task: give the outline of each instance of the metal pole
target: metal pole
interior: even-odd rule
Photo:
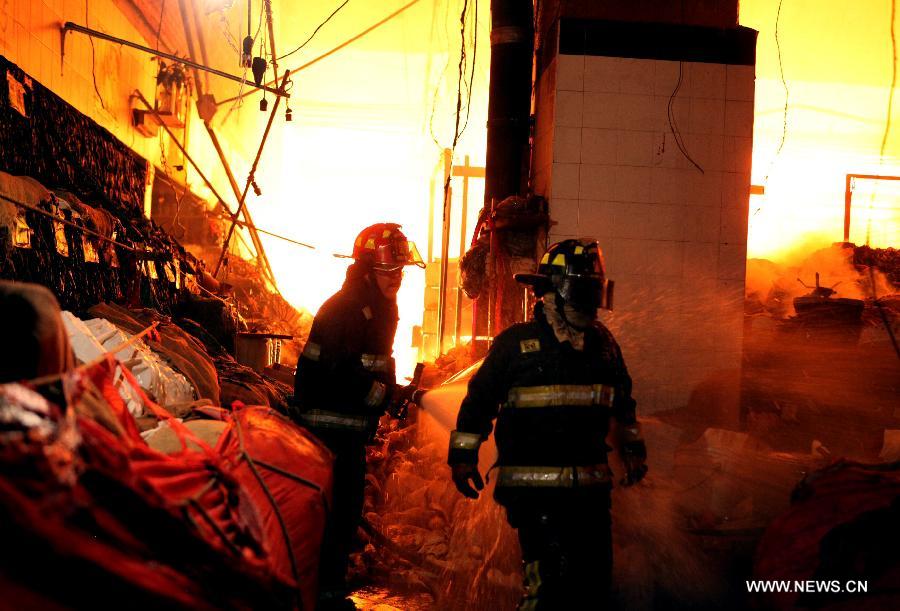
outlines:
[[[469,178],[470,156],[466,155],[464,159],[464,166],[467,170],[463,177],[463,188],[461,208],[460,239],[459,255],[457,261],[458,270],[460,269],[461,259],[465,253],[466,239],[466,223],[469,183]],[[458,282],[456,290],[455,334],[455,345],[458,346],[462,343],[460,339],[462,316],[462,312],[463,292],[461,283]]]
[[[432,173],[432,178],[430,179],[428,223],[427,248],[427,263],[433,263],[433,249],[434,230],[433,226],[434,222],[435,195],[434,197],[435,183],[434,178]]]
[[[452,159],[450,149],[444,149],[444,184],[448,186],[446,190],[443,206],[443,217],[441,251],[438,323],[438,348],[439,354],[443,354],[444,342],[444,331],[446,300],[446,289],[448,270],[450,216],[452,197],[452,188],[449,184],[452,170]]]
[[[238,216],[244,208],[247,195],[251,185],[254,181],[255,172],[257,168],[279,106],[282,98],[277,96],[274,103],[254,161],[249,172],[245,186],[240,198],[237,212]],[[232,234],[236,225],[233,221],[223,244],[222,251],[212,276],[216,277],[222,266]],[[286,70],[283,76],[281,87],[283,89],[287,83],[290,71]]]
[[[847,174],[845,178],[845,200],[844,223],[844,227],[843,242],[849,242],[850,228],[852,189],[852,174]]]
[[[251,87],[269,92],[278,97],[291,97],[287,92],[264,85],[257,86],[253,83],[248,83],[243,79],[239,77],[198,63],[191,60],[151,48],[89,28],[70,22],[66,22],[63,27],[63,34],[73,31],[92,37],[123,45],[152,55],[165,58],[171,61],[183,64],[196,70],[201,70],[229,80],[247,85]]]

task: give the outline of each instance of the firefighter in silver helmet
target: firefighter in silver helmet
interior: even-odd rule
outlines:
[[[646,449],[635,414],[635,402],[631,395],[631,381],[620,350],[611,333],[596,318],[598,308],[611,306],[611,283],[607,281],[601,250],[595,241],[570,239],[552,245],[541,259],[537,274],[517,274],[516,280],[531,285],[538,300],[532,321],[514,325],[498,335],[478,372],[472,378],[458,415],[457,428],[451,435],[448,460],[456,487],[467,497],[476,498],[484,483],[478,468],[478,447],[490,434],[496,418],[495,438],[498,454],[494,499],[506,508],[508,522],[518,531],[524,563],[525,589],[520,609],[581,608],[586,599],[600,604],[609,591],[612,563],[610,520],[610,494],[613,476],[607,463],[608,446],[605,441],[613,424],[611,439],[618,448],[626,470],[622,481],[628,486],[641,480],[646,473]]]

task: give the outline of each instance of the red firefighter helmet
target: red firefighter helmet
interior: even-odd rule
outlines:
[[[375,269],[386,271],[396,271],[407,265],[415,265],[424,269],[425,264],[418,252],[414,242],[409,241],[400,229],[400,225],[393,223],[378,223],[368,227],[360,232],[354,243],[352,258],[357,261],[370,261]]]

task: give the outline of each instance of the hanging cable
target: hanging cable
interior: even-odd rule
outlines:
[[[886,148],[891,127],[893,98],[897,80],[897,44],[895,30],[896,8],[896,0],[891,0],[890,29],[892,53],[892,68],[891,83],[889,92],[884,134],[881,142],[879,163],[883,164]],[[869,265],[868,270],[869,279],[873,302],[878,312],[898,359],[900,359],[900,346],[895,336],[889,319],[883,307],[878,298],[874,270],[874,265]],[[871,227],[871,215],[870,213],[867,226],[866,245],[869,247]]]
[[[474,14],[472,30],[472,44],[473,48],[471,64],[471,70],[467,90],[466,113],[465,121],[462,128],[461,133],[465,132],[468,124],[470,114],[471,104],[476,66],[477,54],[477,46],[478,6],[478,0],[474,0]]]
[[[781,46],[780,25],[780,17],[784,0],[779,0],[776,14],[774,38],[775,38],[780,78],[785,94],[783,113],[783,119],[781,139],[775,153],[770,162],[767,170],[762,182],[764,187],[768,185],[769,177],[776,161],[780,155],[785,144],[788,124],[789,98],[790,92],[784,73],[783,59]],[[761,210],[761,206],[752,214],[756,214]]]
[[[776,18],[775,31],[775,37],[779,67],[779,71],[782,84],[785,94],[785,99],[783,115],[783,126],[781,140],[775,155],[776,159],[780,155],[786,140],[787,124],[789,101],[789,89],[785,78],[780,39],[780,18],[783,2],[785,0],[779,0]]]
[[[92,73],[92,81],[94,90],[103,110],[109,112],[106,106],[103,98],[99,90],[96,77],[96,64],[95,49],[93,39],[89,37],[91,49]],[[85,0],[85,21],[87,28],[90,25],[88,12],[89,0]]]
[[[277,58],[280,61],[302,50],[308,43],[312,41],[321,28],[325,26],[335,15],[349,3],[349,0],[344,0],[327,18],[316,27],[312,33],[301,45],[289,52]]]
[[[683,75],[684,61],[679,61],[679,73],[675,88],[669,98],[667,106],[667,116],[671,132],[678,148],[682,154],[701,174],[705,174],[703,169],[689,154],[682,140],[681,134],[677,124],[676,115],[674,109],[674,102],[683,82]]]

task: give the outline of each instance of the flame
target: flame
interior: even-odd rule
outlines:
[[[841,150],[811,150],[796,154],[785,155],[777,161],[777,170],[769,176],[765,194],[750,196],[748,250],[748,257],[784,261],[843,240],[845,205],[845,176],[850,173],[890,175],[877,161],[853,156]],[[851,205],[850,240],[858,245],[867,244],[876,248],[896,247],[900,241],[900,181],[853,180]]]
[[[291,100],[293,122],[282,122],[273,130],[260,164],[257,181],[264,192],[258,203],[250,201],[257,226],[315,246],[313,251],[265,235],[261,237],[282,293],[293,305],[315,313],[324,301],[341,287],[349,260],[333,256],[349,254],[358,231],[375,222],[397,222],[426,258],[429,235],[429,201],[434,201],[433,235],[435,255],[440,256],[441,194],[443,167],[441,155],[451,143],[456,116],[457,72],[460,48],[459,15],[449,1],[419,4],[364,39],[295,76]],[[398,380],[411,375],[420,350],[412,347],[413,327],[423,324],[425,272],[409,266],[398,297],[400,320],[394,346]],[[469,122],[457,148],[456,163],[469,153],[472,165],[483,165],[486,130],[488,52],[478,51],[471,100],[461,119]],[[380,3],[349,5],[342,20],[336,18],[310,46],[309,55],[292,58],[283,65],[305,61],[325,51],[391,11]],[[479,49],[488,49],[488,7],[482,2],[477,31]],[[282,27],[302,21],[304,30],[311,17],[285,5]],[[482,202],[476,186],[469,198],[469,216],[477,214]],[[470,17],[466,51],[471,62],[474,17]],[[293,28],[279,37],[284,41],[300,38]],[[458,254],[459,235],[451,241],[451,257]],[[238,115],[255,112],[255,98]],[[246,128],[247,135],[260,133],[256,125]]]
[[[764,186],[765,194],[749,197],[748,257],[766,258],[780,263],[801,260],[814,251],[843,240],[845,176],[852,174],[900,175],[898,141],[888,122],[896,124],[899,96],[890,96],[892,62],[890,28],[890,6],[868,6],[855,11],[849,20],[846,6],[836,2],[819,3],[815,20],[799,6],[762,0],[748,0],[740,4],[740,24],[759,30],[757,50],[752,184]],[[850,241],[875,247],[897,247],[900,240],[900,187],[886,182],[856,181],[851,208]]]

